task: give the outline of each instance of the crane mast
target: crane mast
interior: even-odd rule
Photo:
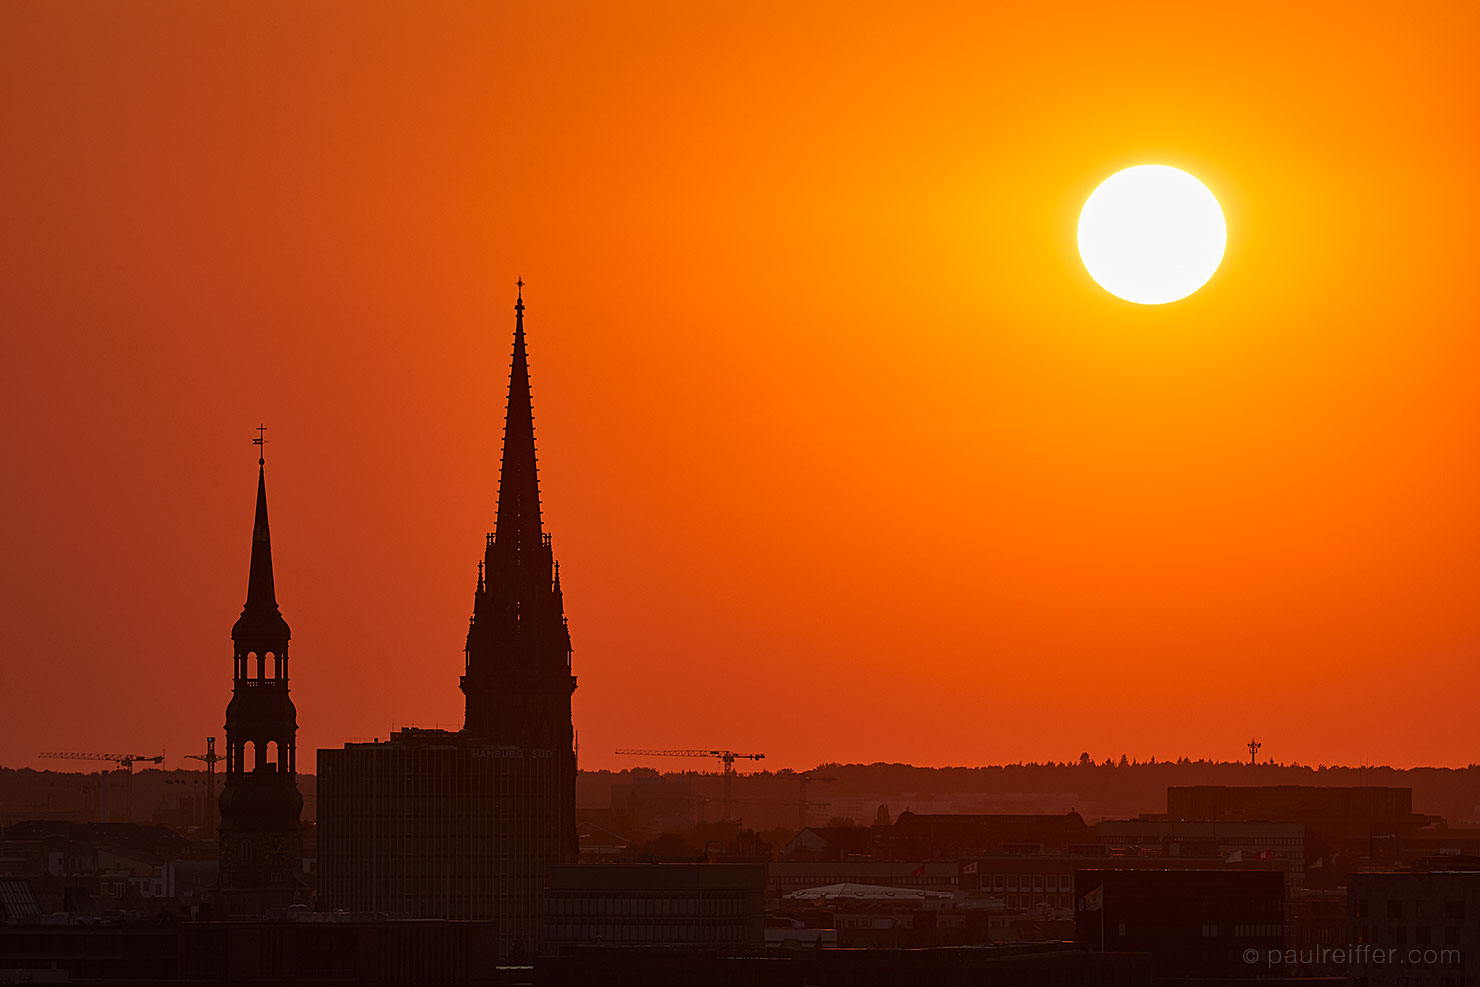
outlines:
[[[216,824],[215,765],[220,761],[225,760],[225,756],[215,753],[215,737],[207,737],[207,748],[205,754],[190,754],[185,757],[205,762],[207,770],[207,785],[206,824],[209,830],[214,833],[217,828]]]

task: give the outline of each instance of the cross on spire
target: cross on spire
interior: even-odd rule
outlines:
[[[259,436],[251,441],[254,445],[259,447],[259,467],[265,464],[265,444],[269,441],[265,439],[265,432],[266,428],[265,424],[259,424],[256,430],[259,432]]]

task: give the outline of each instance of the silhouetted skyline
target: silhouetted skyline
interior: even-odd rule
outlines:
[[[306,663],[294,671],[301,754],[410,724],[458,726],[467,598],[498,483],[500,404],[487,385],[507,354],[507,291],[523,273],[540,410],[543,507],[577,616],[581,685],[573,699],[584,764],[620,768],[616,747],[729,747],[799,768],[835,760],[977,763],[1076,758],[1081,751],[1235,758],[1252,734],[1280,761],[1461,765],[1476,758],[1480,564],[1480,406],[1470,240],[1480,148],[1473,130],[1473,10],[1377,18],[1364,11],[1265,5],[1239,10],[1079,4],[1009,10],[949,2],[919,16],[808,5],[584,10],[458,5],[390,18],[387,7],[123,7],[95,17],[71,5],[20,0],[0,10],[0,78],[8,92],[0,166],[11,234],[0,247],[8,340],[5,620],[16,655],[0,730],[0,763],[39,765],[39,751],[201,752],[227,699],[225,614],[239,608],[247,438],[269,424],[280,583]],[[1145,160],[1183,167],[1215,191],[1228,221],[1228,251],[1214,280],[1184,301],[1153,309],[1119,303],[1091,281],[1074,249],[1077,211],[1105,175]]]

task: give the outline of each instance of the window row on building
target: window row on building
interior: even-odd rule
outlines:
[[[1462,942],[1461,927],[1457,925],[1439,926],[1423,924],[1412,926],[1405,925],[1376,927],[1363,924],[1356,927],[1356,942],[1363,944],[1394,945],[1431,945],[1435,944],[1458,945]]]
[[[1257,924],[1234,924],[1234,935],[1239,938],[1283,936],[1287,933],[1283,924],[1268,924],[1261,923]]]
[[[1420,898],[1413,900],[1413,917],[1420,921],[1431,920],[1442,918],[1451,921],[1463,921],[1466,916],[1466,904],[1464,900],[1446,900],[1442,901]],[[1408,916],[1408,901],[1401,899],[1388,899],[1385,904],[1385,916],[1390,919],[1401,919]],[[1370,899],[1363,898],[1353,901],[1353,915],[1357,918],[1375,917]]]
[[[1005,874],[996,873],[982,876],[982,889],[1014,891],[1061,891],[1068,892],[1072,891],[1072,875],[1067,873],[1053,874]]]
[[[1067,908],[1072,906],[1072,895],[1063,893],[1053,894],[1009,894],[1004,895],[1004,902],[1008,908],[1025,908],[1035,906],[1041,906]]]
[[[548,895],[547,911],[551,915],[713,916],[732,916],[746,914],[746,901],[740,896],[621,897],[601,894],[577,895],[562,893]]]
[[[546,939],[573,942],[647,942],[662,943],[685,942],[744,942],[747,938],[745,922],[734,922],[714,925],[702,924],[687,924],[677,925],[642,923],[627,924],[609,923],[575,923],[552,921],[545,925]]]

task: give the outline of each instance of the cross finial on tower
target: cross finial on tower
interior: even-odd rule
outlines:
[[[522,315],[524,307],[522,300],[522,288],[525,284],[521,275],[516,281],[516,287],[518,291],[515,308],[516,314],[522,326]]]
[[[259,446],[259,467],[265,464],[265,445],[267,440],[265,438],[265,424],[260,424],[257,428],[259,436],[252,441],[254,445]]]

